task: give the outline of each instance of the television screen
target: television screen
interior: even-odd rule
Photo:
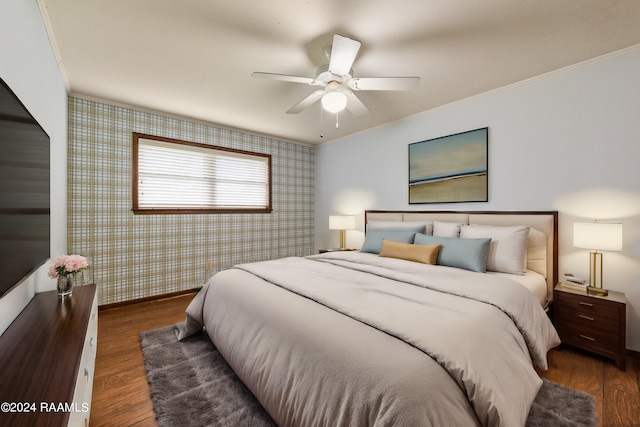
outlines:
[[[50,148],[49,137],[4,81],[0,78],[0,266],[0,297],[4,296],[8,291],[43,263],[50,255]]]

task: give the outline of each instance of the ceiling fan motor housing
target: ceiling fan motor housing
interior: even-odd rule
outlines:
[[[327,85],[331,82],[336,82],[339,84],[345,83],[352,78],[353,70],[351,70],[347,75],[341,76],[334,74],[329,71],[329,65],[327,64],[318,68],[316,73],[316,77],[314,82],[309,84],[322,85]]]

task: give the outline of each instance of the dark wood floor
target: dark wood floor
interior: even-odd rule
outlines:
[[[598,425],[602,427],[627,427],[640,426],[640,364],[635,360],[628,358],[626,362],[626,372],[620,371],[615,363],[607,360],[592,356],[586,353],[572,350],[563,346],[560,350],[551,350],[548,355],[549,371],[540,374],[541,376],[562,385],[589,393],[595,397],[598,415]]]
[[[184,310],[193,297],[193,293],[171,298],[146,302],[100,311],[97,354],[90,425],[94,426],[157,426],[148,388],[139,339],[139,332],[173,324],[184,319]],[[640,426],[640,363],[628,359],[626,372],[622,372],[612,363],[565,347],[561,350],[552,350],[549,354],[550,369],[540,375],[560,384],[592,394],[597,404],[599,427],[625,427]]]
[[[98,342],[90,422],[91,427],[104,426],[157,426],[150,397],[139,339],[140,332],[173,324],[185,319],[185,309],[195,294],[187,294],[181,296],[129,305],[100,311],[98,319]]]

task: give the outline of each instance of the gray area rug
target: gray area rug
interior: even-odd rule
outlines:
[[[140,336],[146,371],[158,427],[192,426],[276,426],[274,422],[251,393],[237,377],[216,349],[206,334],[200,334],[180,342],[177,339],[177,329],[182,325],[178,324],[159,329],[142,332]],[[597,418],[594,399],[589,395],[545,380],[534,402],[527,421],[526,427],[561,427],[596,426]]]

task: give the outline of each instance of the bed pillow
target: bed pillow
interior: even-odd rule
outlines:
[[[384,239],[404,243],[413,243],[416,232],[412,231],[391,229],[389,230],[371,230],[366,233],[365,240],[360,251],[363,252],[379,254]]]
[[[473,239],[449,237],[429,236],[422,234],[416,234],[413,244],[420,245],[441,245],[437,261],[438,265],[454,267],[484,273],[487,269],[487,258],[491,239],[487,238],[473,238]]]
[[[528,238],[527,257],[527,269],[534,271],[542,275],[546,280],[547,276],[547,237],[545,233],[531,226]]]
[[[388,257],[401,259],[428,264],[436,264],[441,245],[419,245],[396,242],[388,240],[383,240],[381,249],[379,255],[381,257]]]
[[[421,221],[417,222],[409,221],[406,222],[402,221],[393,221],[373,220],[367,222],[367,231],[372,230],[381,230],[392,229],[404,231],[414,231],[420,233],[429,234],[433,233],[433,221]]]
[[[528,238],[530,227],[526,226],[501,226],[479,225],[462,226],[461,233],[461,238],[490,238],[491,242],[487,259],[487,269],[492,271],[523,275],[526,269],[526,263]]]
[[[459,237],[460,235],[461,226],[465,224],[461,223],[447,222],[438,221],[434,221],[433,226],[433,235],[440,237]]]

